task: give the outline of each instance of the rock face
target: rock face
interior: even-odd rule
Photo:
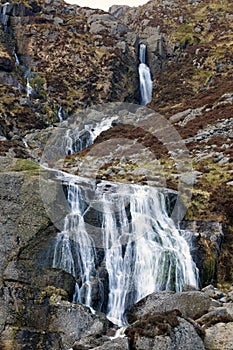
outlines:
[[[220,323],[211,327],[206,331],[206,335],[204,343],[205,347],[205,349],[210,350],[224,349],[229,350],[233,348],[232,332],[233,330],[233,322],[225,324],[226,323]]]
[[[181,224],[181,228],[191,232],[193,239],[193,258],[196,264],[199,269],[200,284],[202,287],[210,284],[216,284],[217,280],[219,258],[222,244],[223,240],[223,231],[222,226],[219,222],[203,221],[183,221]]]

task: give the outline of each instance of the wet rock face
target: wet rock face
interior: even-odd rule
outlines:
[[[199,270],[200,286],[203,287],[210,284],[216,284],[217,280],[218,266],[220,254],[221,249],[223,240],[223,232],[221,223],[210,221],[182,221],[180,228],[191,232],[193,241],[192,254],[194,260]]]

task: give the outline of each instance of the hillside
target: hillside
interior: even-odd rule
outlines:
[[[0,350],[56,350],[99,349],[144,350],[154,349],[209,350],[232,349],[233,313],[233,147],[233,82],[233,3],[229,0],[153,0],[140,7],[113,6],[106,12],[76,5],[69,5],[62,0],[0,0],[0,281]],[[127,292],[125,298],[128,302],[124,317],[128,319],[127,337],[112,338],[119,324],[107,319],[110,279],[104,258],[107,251],[102,245],[104,224],[110,227],[108,234],[112,235],[113,227],[133,226],[132,216],[137,214],[138,207],[154,212],[153,198],[147,206],[142,202],[148,185],[158,190],[158,216],[150,221],[161,230],[161,238],[156,238],[159,243],[168,230],[170,217],[175,221],[174,228],[186,233],[192,258],[199,271],[199,288],[186,284],[178,291],[170,287],[156,291],[133,305],[135,286]],[[97,311],[93,313],[77,293],[77,284],[82,285],[84,264],[73,261],[72,254],[81,261],[76,241],[69,237],[63,249],[72,255],[66,267],[54,264],[59,234],[64,235],[66,225],[83,221],[89,228],[91,239],[97,240],[97,248],[93,255],[96,262],[91,281],[93,304]],[[150,68],[153,84],[152,101],[145,107],[140,105],[139,72],[139,47],[142,42],[147,45],[146,62]],[[161,280],[174,272],[178,280],[184,278],[175,265],[173,253],[167,253],[161,265]],[[125,234],[121,237],[122,259],[116,267],[120,268],[124,257],[134,245]],[[119,191],[121,198],[108,207],[108,191]],[[115,219],[103,219],[104,205],[109,214],[115,213]],[[135,194],[134,202],[126,202],[129,189]],[[88,268],[92,259],[84,247]],[[74,198],[77,194],[84,200],[82,206]],[[75,266],[78,277],[70,272],[69,267]],[[75,216],[69,217],[70,206]],[[88,201],[89,196],[94,203],[93,208]],[[175,276],[169,283],[175,286]],[[89,280],[84,286],[87,291]],[[78,182],[81,190],[76,190]]]

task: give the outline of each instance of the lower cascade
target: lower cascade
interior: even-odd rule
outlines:
[[[105,312],[109,320],[119,326],[127,325],[125,313],[127,309],[142,298],[153,292],[165,290],[181,291],[184,284],[198,287],[198,270],[192,259],[186,233],[177,229],[174,223],[168,214],[169,190],[146,186],[101,181],[97,182],[93,180],[59,172],[58,177],[66,189],[69,211],[64,220],[64,229],[57,235],[53,260],[53,267],[62,269],[72,274],[76,280],[76,286],[73,301],[82,303],[94,310]]]

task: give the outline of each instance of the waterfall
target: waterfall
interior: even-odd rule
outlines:
[[[91,285],[95,269],[96,251],[92,240],[86,231],[84,219],[83,200],[80,188],[70,179],[68,187],[68,202],[70,206],[70,213],[65,217],[64,230],[58,234],[56,241],[55,252],[53,262],[53,267],[58,267],[70,273],[78,279],[77,271],[81,279],[80,283],[81,287],[80,289],[77,282],[76,287],[74,300],[81,302],[91,308]],[[75,241],[75,245],[71,243]]]
[[[144,44],[140,44],[139,51],[139,58],[140,62],[138,70],[139,70],[139,84],[140,88],[141,104],[142,105],[144,106],[150,102],[152,98],[152,94],[153,84],[151,77],[150,69],[146,64],[146,45]]]
[[[29,98],[32,93],[33,93],[33,89],[30,84],[29,78],[27,78],[26,89],[27,97]]]
[[[58,108],[57,115],[60,122],[61,122],[66,119],[66,116],[64,111],[62,107],[63,106],[59,106]]]
[[[0,7],[0,21],[3,25],[4,26],[4,30],[6,31],[9,19],[8,9],[10,5],[10,3],[8,2],[4,4]]]
[[[57,176],[66,195],[69,209],[64,219],[64,226],[55,239],[53,262],[53,267],[62,269],[73,275],[76,281],[76,285],[73,297],[73,302],[80,302],[95,310],[106,313],[108,319],[118,326],[127,325],[126,310],[142,298],[153,292],[165,290],[181,291],[185,283],[198,288],[198,270],[192,259],[186,232],[178,229],[168,213],[172,211],[168,206],[169,198],[174,197],[175,192],[171,190],[133,184],[126,184],[107,181],[98,181],[57,171]],[[117,117],[115,115],[104,119],[95,125],[91,123],[83,127],[81,121],[78,127],[66,130],[61,151],[65,154],[72,154],[90,146],[101,132],[110,128]]]
[[[125,316],[125,311],[140,299],[155,291],[168,290],[181,291],[184,284],[192,285],[197,287],[198,272],[190,254],[190,250],[183,234],[176,228],[174,223],[167,214],[166,201],[166,194],[163,190],[147,186],[124,184],[102,181],[96,185],[95,181],[59,172],[59,178],[67,187],[67,195],[70,211],[65,217],[64,230],[57,235],[53,263],[54,267],[63,269],[73,275],[77,281],[74,299],[96,310],[104,311],[112,322],[120,326],[127,324]],[[104,282],[101,274],[107,276]]]
[[[66,130],[66,132],[64,138],[63,146],[64,154],[68,155],[76,153],[85,148],[93,144],[94,140],[101,134],[101,132],[108,130],[111,126],[113,121],[116,120],[116,116],[110,118],[104,119],[101,122],[94,126],[92,125],[93,124],[87,125],[82,129],[77,128],[71,129]]]
[[[18,57],[15,51],[13,51],[14,57],[15,57],[15,61],[16,65],[20,65],[20,62]]]

